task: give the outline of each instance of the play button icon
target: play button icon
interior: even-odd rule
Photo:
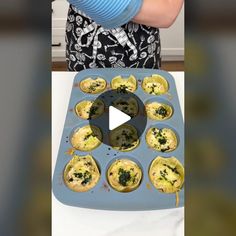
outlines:
[[[116,128],[125,123],[131,119],[131,117],[123,112],[112,106],[110,106],[109,109],[109,130],[112,130]]]
[[[124,150],[124,146],[132,146],[134,142],[138,142],[140,137],[146,128],[147,118],[146,114],[145,107],[141,99],[133,93],[127,92],[120,92],[116,90],[109,90],[97,96],[91,108],[90,109],[90,113],[96,113],[99,109],[97,104],[101,104],[105,105],[105,109],[102,115],[93,119],[88,120],[92,130],[94,129],[94,137],[96,135],[98,127],[102,133],[102,137],[100,141],[109,146],[115,147],[111,145],[111,136],[117,135],[116,139],[112,141],[117,143],[116,144],[116,149],[120,150],[117,145],[121,145]],[[131,141],[131,135],[133,139]]]

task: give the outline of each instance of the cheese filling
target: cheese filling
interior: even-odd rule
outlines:
[[[150,77],[145,77],[143,81],[142,86],[145,92],[149,94],[156,95],[160,95],[166,93],[168,90],[168,84],[166,80],[161,76],[159,75],[155,75],[155,74]]]
[[[111,131],[110,136],[110,143],[113,148],[122,151],[128,151],[132,150],[138,146],[139,142],[137,131],[133,126],[129,125],[123,125]]]
[[[120,76],[118,76],[112,79],[111,84],[112,89],[116,89],[118,93],[126,93],[126,91],[133,92],[137,89],[137,82],[134,76],[131,75],[129,78],[123,78]]]
[[[92,127],[89,125],[82,127],[75,131],[72,136],[71,139],[71,143],[73,147],[81,151],[89,151],[94,149],[100,145],[101,143],[102,138],[102,134],[99,128],[92,126]]]
[[[146,110],[147,114],[147,115],[150,119],[157,120],[165,120],[171,117],[172,113],[172,109],[169,105],[161,103],[156,102],[152,102],[145,105]]]
[[[94,101],[86,101],[88,100],[80,102],[76,105],[75,110],[76,113],[80,118],[88,120],[97,118],[98,117],[103,114],[105,105],[104,104],[103,102],[98,100]]]
[[[113,102],[113,106],[125,113],[131,117],[135,117],[138,113],[138,105],[137,101],[133,98],[127,98],[129,99],[122,98],[121,98],[117,99],[117,100]]]
[[[83,156],[79,156],[75,155],[72,159],[67,165],[64,172],[64,179],[67,186],[71,189],[75,191],[82,192],[87,191],[95,186],[100,178],[100,173],[95,161],[94,160],[91,155]]]
[[[111,186],[116,190],[122,192],[127,192],[132,191],[138,187],[141,181],[142,177],[142,172],[139,166],[134,162],[130,160],[126,159],[119,159],[121,160],[116,160],[110,167],[108,170],[107,175],[108,181]]]
[[[89,78],[86,79],[80,82],[80,87],[83,92],[88,93],[94,94],[99,93],[105,90],[106,86],[106,81],[104,79],[100,78],[95,79]]]
[[[175,133],[170,129],[166,128],[160,129],[156,127],[152,127],[154,128],[149,129],[146,135],[146,141],[149,146],[154,149],[158,151],[165,152],[169,152],[174,150],[177,146],[177,139]]]
[[[152,163],[149,172],[149,176],[153,184],[159,191],[167,193],[175,193],[179,191],[182,187],[184,180],[184,169],[180,162],[174,157],[168,158],[161,157],[157,157]]]

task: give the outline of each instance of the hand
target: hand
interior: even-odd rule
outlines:
[[[183,4],[183,0],[144,0],[140,11],[139,12],[133,19],[134,22],[158,28],[167,28],[171,26],[173,24],[181,9]]]

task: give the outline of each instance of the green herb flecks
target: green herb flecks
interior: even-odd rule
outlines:
[[[123,129],[122,134],[125,138],[127,141],[132,140],[133,140],[133,135],[131,133],[129,134],[125,131]]]
[[[168,145],[166,148],[162,148],[161,151],[161,152],[165,152],[169,150],[170,148]]]
[[[163,180],[163,179],[169,183],[173,186],[174,184],[177,180],[174,180],[172,181],[167,178],[168,176],[168,174],[165,168],[164,171],[160,171],[161,178],[159,178],[159,180]],[[164,164],[164,166],[168,166],[166,165]]]
[[[162,116],[162,117],[166,117],[167,115],[167,110],[162,106],[159,107],[159,108],[155,110],[156,114]]]
[[[87,185],[86,184],[91,181],[92,177],[93,176],[89,173],[91,172],[85,171],[84,175],[83,176],[84,180],[80,183],[83,185]]]
[[[80,173],[74,173],[74,176],[77,178],[83,178],[83,173],[79,172]]]
[[[159,143],[162,145],[166,144],[167,141],[166,138],[162,137],[158,139]]]
[[[172,168],[172,167],[166,164],[162,164],[165,166],[174,172],[174,173],[179,174],[179,172],[178,172],[176,167]]]
[[[151,92],[150,90],[149,94],[155,94],[155,87],[157,87],[157,85],[156,84],[152,84],[151,88],[150,86]]]
[[[91,137],[96,137],[98,136],[93,133],[92,133],[90,134],[89,134],[84,137],[84,141],[86,141]]]
[[[134,144],[132,143],[122,143],[121,148],[126,149],[128,149],[134,146]]]
[[[129,105],[128,102],[124,101],[119,101],[121,102],[117,102],[117,105],[121,105],[122,106],[127,105],[128,106]]]
[[[100,82],[96,82],[92,83],[89,87],[89,90],[92,91],[96,91],[96,88],[100,86]]]
[[[121,168],[120,168],[118,173],[119,175],[119,183],[123,186],[127,186],[127,184],[131,179],[130,171],[127,171]]]
[[[117,93],[127,93],[127,91],[128,87],[125,85],[119,85],[121,86],[117,88]]]
[[[166,178],[167,174],[162,171],[160,171],[160,174],[163,179],[167,181],[169,180]]]
[[[92,106],[90,109],[89,114],[89,118],[87,119],[92,119],[93,117],[94,116],[95,116],[98,110],[98,107],[93,105]]]
[[[71,178],[67,181],[72,182],[73,182],[73,178]]]

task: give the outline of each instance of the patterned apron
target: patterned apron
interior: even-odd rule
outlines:
[[[66,27],[66,58],[69,71],[79,71],[88,68],[117,68],[121,67],[138,68],[151,68],[159,69],[161,61],[160,52],[160,40],[159,29],[143,25],[130,22],[118,28],[107,30],[97,24],[83,13],[70,5]]]

